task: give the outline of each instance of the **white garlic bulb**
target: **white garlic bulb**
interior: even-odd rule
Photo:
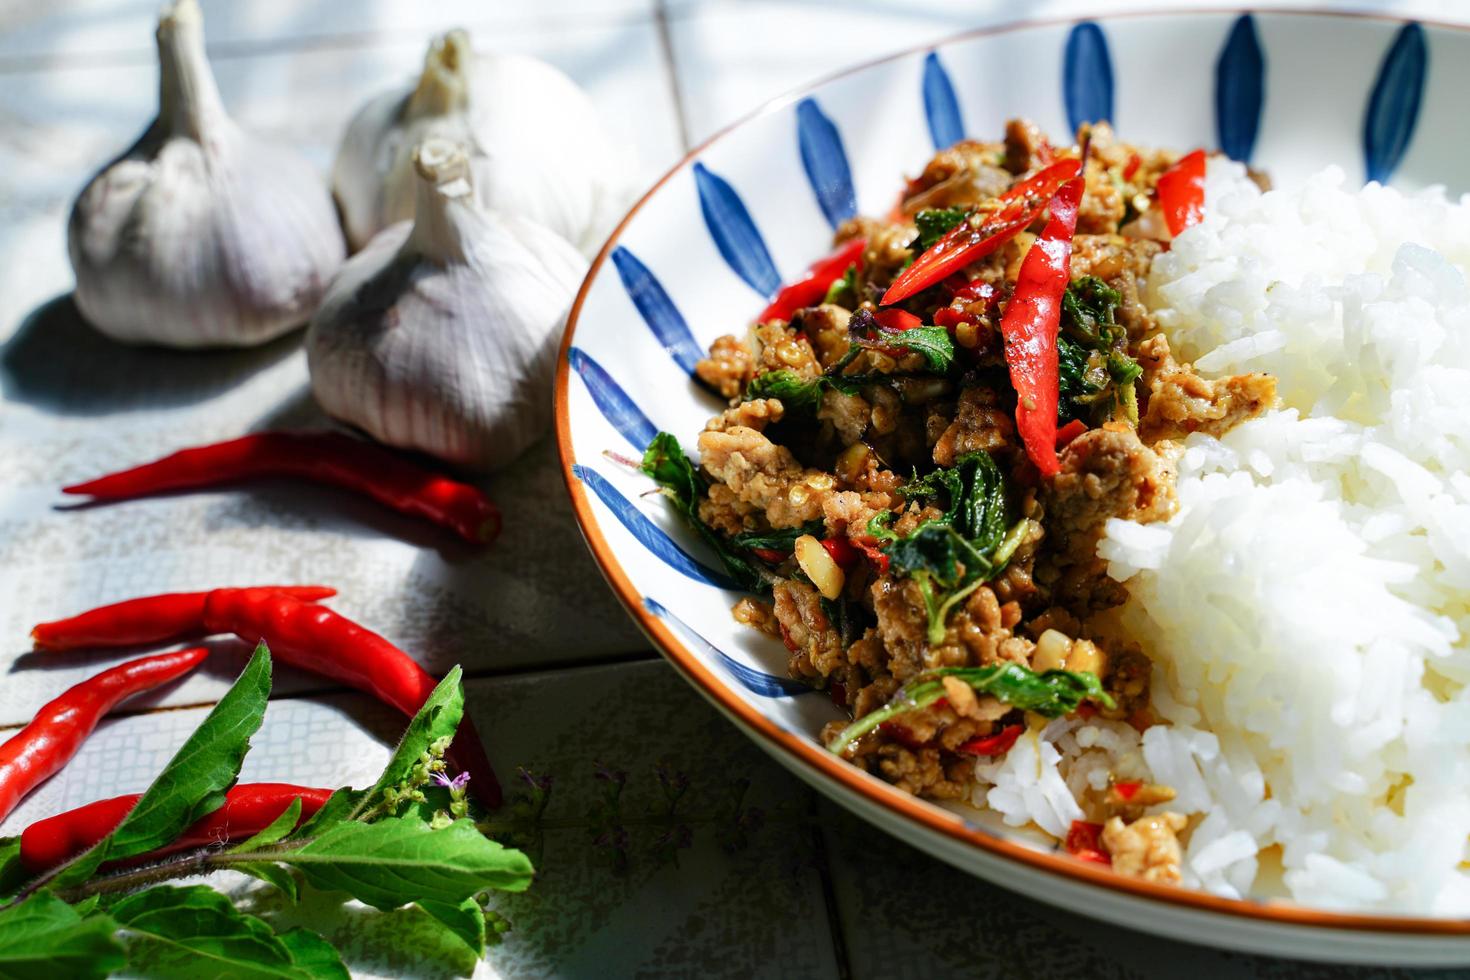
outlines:
[[[532,57],[507,54],[473,55],[467,33],[457,29],[433,41],[417,85],[384,93],[368,102],[350,122],[333,168],[333,188],[351,247],[360,248],[382,228],[413,215],[415,177],[411,161],[413,149],[428,137],[446,138],[467,147],[480,202],[486,209],[538,221],[588,253],[599,247],[629,202],[628,153],[607,134],[588,95],[557,69]]]
[[[196,0],[179,0],[161,16],[157,34],[160,68],[159,115],[137,143],[104,168],[85,187],[73,207],[68,226],[68,248],[76,279],[76,303],[86,318],[103,333],[120,341],[190,348],[258,344],[305,323],[346,252],[330,196],[314,168],[295,152],[249,137],[226,114],[205,55],[201,15]]]
[[[556,349],[569,307],[586,269],[586,260],[559,235],[528,220],[482,211],[476,202],[468,156],[461,146],[437,139],[425,142],[414,154],[417,194],[414,220],[390,226],[343,266],[311,322],[306,343],[313,393],[327,413],[361,428],[385,444],[422,451],[457,464],[490,470],[510,462],[549,428]]]

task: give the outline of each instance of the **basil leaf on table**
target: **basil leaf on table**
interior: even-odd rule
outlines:
[[[129,968],[151,977],[228,976],[232,978],[287,978],[305,980],[321,977],[349,977],[334,949],[318,936],[299,929],[289,944],[263,919],[239,911],[227,897],[205,885],[187,886],[160,886],[126,897],[112,906],[111,914],[125,930]],[[299,962],[295,951],[303,953],[307,963]]]
[[[416,903],[419,908],[441,924],[477,956],[483,955],[486,946],[487,932],[484,912],[474,898],[468,898],[456,905],[427,900],[422,900]]]
[[[58,976],[83,980],[104,976],[124,966],[124,951],[114,936],[117,926],[110,916],[97,914],[86,916],[52,894],[41,892],[0,912],[0,977],[22,980],[54,980]]]

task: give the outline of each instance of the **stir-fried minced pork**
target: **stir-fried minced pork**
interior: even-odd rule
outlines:
[[[1175,361],[1144,300],[1142,282],[1169,242],[1157,184],[1178,155],[1122,143],[1102,124],[1070,146],[1058,146],[1028,120],[1013,120],[999,141],[966,140],[941,151],[902,188],[888,216],[851,218],[838,228],[834,246],[862,240],[861,260],[821,281],[826,295],[804,307],[717,339],[695,374],[730,402],[697,437],[701,495],[689,505],[755,594],[735,604],[736,619],[785,643],[790,676],[827,692],[848,716],[825,727],[823,741],[854,764],[910,793],[936,799],[979,800],[1024,732],[1036,732],[1050,719],[1095,718],[1133,734],[1151,725],[1149,660],[1109,615],[1125,596],[1096,552],[1109,521],[1162,522],[1175,512],[1175,462],[1189,433],[1220,434],[1275,403],[1274,379],[1262,374],[1210,379]],[[1077,789],[1094,849],[1123,873],[1154,881],[1179,881],[1183,817],[1157,809],[1174,797],[1172,788],[1108,775]],[[1080,194],[1074,226],[1058,232],[1054,207],[1065,189]],[[1020,422],[1027,413],[1055,414],[1055,447]]]

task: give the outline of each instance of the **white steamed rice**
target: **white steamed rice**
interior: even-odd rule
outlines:
[[[1189,436],[1179,468],[1179,511],[1166,525],[1110,521],[1099,551],[1130,593],[1121,620],[1154,660],[1153,709],[1166,722],[1143,733],[1098,719],[1061,721],[1021,740],[1004,761],[979,765],[977,799],[1017,824],[1033,821],[1058,836],[1081,812],[1075,797],[1085,785],[1104,786],[1109,770],[1174,786],[1179,797],[1166,807],[1193,816],[1185,850],[1185,883],[1230,896],[1273,890],[1265,866],[1292,898],[1313,906],[1466,915],[1470,906],[1470,507],[1470,204],[1448,202],[1440,192],[1407,195],[1375,185],[1353,192],[1335,167],[1294,189],[1261,193],[1236,164],[1210,163],[1206,217],[1154,263],[1147,296],[1177,355],[1210,376],[1261,371],[1277,376],[1283,407],[1217,438]]]

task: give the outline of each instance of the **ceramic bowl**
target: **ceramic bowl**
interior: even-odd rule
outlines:
[[[639,456],[657,430],[673,431],[687,447],[721,402],[690,379],[694,363],[718,335],[740,332],[775,290],[828,250],[833,227],[855,213],[883,214],[933,151],[965,136],[998,138],[1008,117],[1027,116],[1052,134],[1067,133],[1086,120],[1108,119],[1128,141],[1180,148],[1213,146],[1289,182],[1335,162],[1354,178],[1465,188],[1463,94],[1470,89],[1470,34],[1450,27],[1359,16],[1231,12],[1110,16],[1096,21],[1028,23],[981,31],[853,69],[765,107],[696,149],[638,202],[594,263],[572,310],[556,378],[556,423],[562,463],[578,520],[598,564],[641,627],[688,680],[772,756],[819,790],[883,830],[977,875],[1043,900],[1132,927],[1235,949],[1354,962],[1470,964],[1470,921],[1335,913],[1261,896],[1241,901],[1124,878],[1070,857],[978,810],[948,809],[908,796],[825,752],[816,733],[839,713],[828,698],[784,677],[784,647],[734,622],[729,611],[738,594],[713,557],[626,459]]]

